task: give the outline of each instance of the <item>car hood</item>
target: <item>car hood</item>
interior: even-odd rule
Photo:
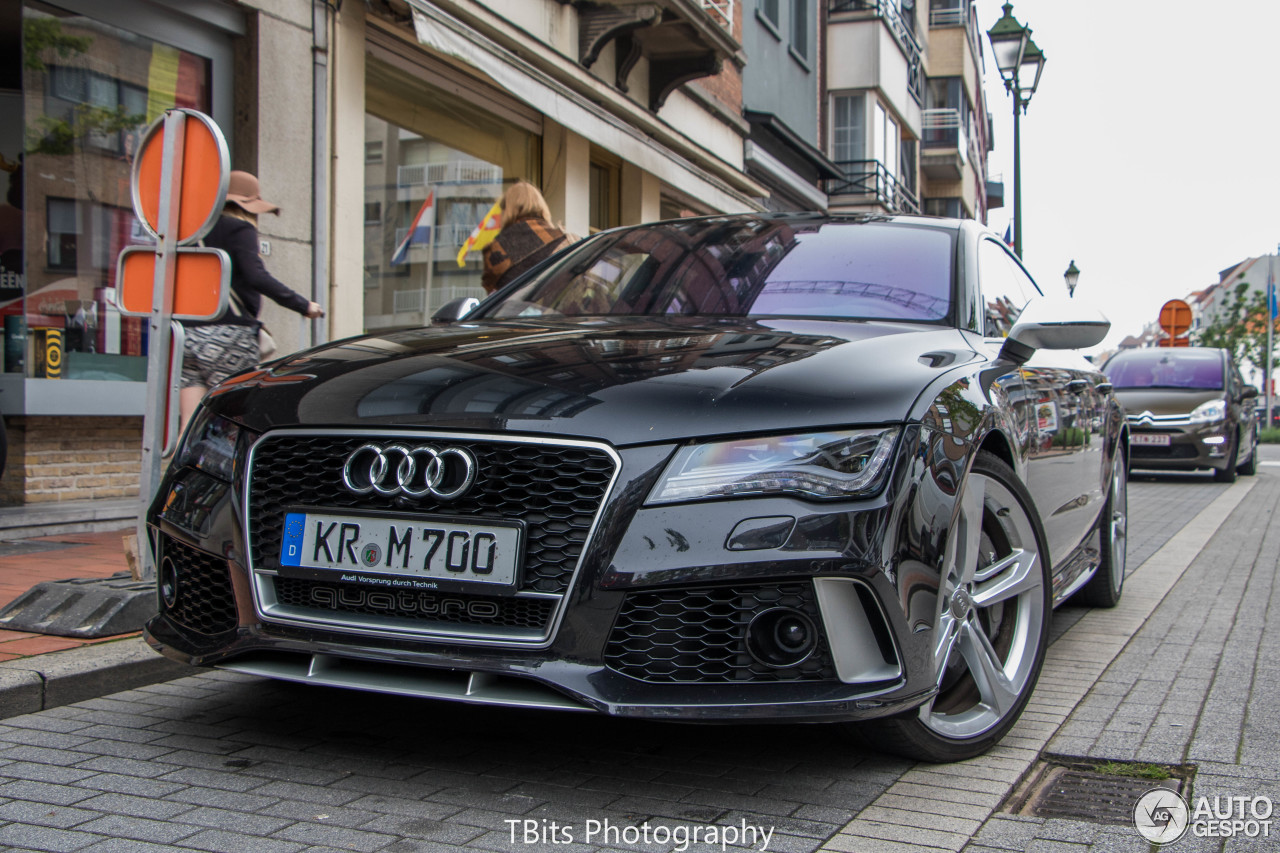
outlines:
[[[1129,415],[1138,416],[1149,411],[1153,416],[1187,415],[1201,404],[1214,400],[1224,399],[1225,391],[1219,390],[1163,389],[1116,389],[1114,395]]]
[[[618,446],[702,436],[850,424],[903,422],[921,390],[947,366],[977,357],[957,330],[917,324],[802,320],[711,320],[704,318],[611,318],[591,321],[489,321],[396,331],[344,340],[290,356],[263,369],[234,377],[209,393],[210,407],[256,431],[294,426],[498,430],[603,439]]]

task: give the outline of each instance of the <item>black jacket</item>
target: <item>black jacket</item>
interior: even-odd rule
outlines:
[[[206,321],[184,321],[184,325],[193,326],[219,324],[256,325],[264,294],[280,304],[305,315],[310,301],[275,278],[266,270],[259,252],[259,237],[256,228],[250,222],[223,214],[203,240],[203,246],[224,249],[231,259],[231,287],[251,316],[240,316],[230,299],[227,311],[221,317]]]

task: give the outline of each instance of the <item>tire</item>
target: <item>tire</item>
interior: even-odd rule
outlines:
[[[1101,539],[1101,556],[1099,565],[1094,575],[1073,598],[1090,607],[1113,607],[1119,602],[1122,595],[1127,559],[1127,463],[1123,453],[1117,452],[1108,495],[1099,524]]]
[[[1237,477],[1237,471],[1239,447],[1238,437],[1232,447],[1230,455],[1226,465],[1223,469],[1214,469],[1214,477],[1215,481],[1223,483],[1234,483]]]
[[[1251,452],[1248,460],[1237,466],[1237,471],[1240,475],[1247,476],[1252,476],[1256,475],[1258,467],[1258,447],[1257,432],[1255,428]]]
[[[1044,535],[1030,495],[1013,471],[995,455],[980,450],[961,494],[960,517],[951,534],[944,559],[943,588],[933,631],[933,670],[938,690],[931,699],[912,712],[860,724],[862,736],[882,749],[922,761],[942,763],[968,759],[986,752],[1014,726],[1032,694],[1046,653],[1051,615],[1051,581],[1044,559]]]

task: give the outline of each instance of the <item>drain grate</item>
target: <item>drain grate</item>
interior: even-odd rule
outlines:
[[[1032,804],[1032,814],[1041,817],[1086,820],[1111,824],[1132,824],[1134,807],[1143,794],[1155,787],[1164,787],[1181,792],[1181,780],[1173,779],[1156,781],[1148,779],[1106,775],[1093,772],[1056,768],[1047,775],[1046,785]]]
[[[1134,807],[1143,794],[1158,787],[1182,793],[1192,768],[1181,766],[1164,768],[1173,774],[1172,778],[1156,779],[1096,772],[1093,768],[1100,763],[1083,759],[1063,759],[1058,762],[1042,762],[1007,803],[1007,811],[1027,816],[1081,820],[1117,825],[1132,825]]]

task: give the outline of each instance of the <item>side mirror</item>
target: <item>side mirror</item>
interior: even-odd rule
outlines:
[[[1240,400],[1242,401],[1250,399],[1254,399],[1260,396],[1260,392],[1255,386],[1249,385],[1244,385],[1240,394]]]
[[[1001,356],[1019,364],[1025,363],[1037,349],[1063,350],[1089,347],[1101,343],[1112,325],[1101,312],[1073,300],[1035,298],[1028,303],[1012,328],[1001,351]]]
[[[433,324],[448,324],[460,321],[473,311],[480,301],[474,297],[460,297],[446,303],[435,312],[432,317]]]

